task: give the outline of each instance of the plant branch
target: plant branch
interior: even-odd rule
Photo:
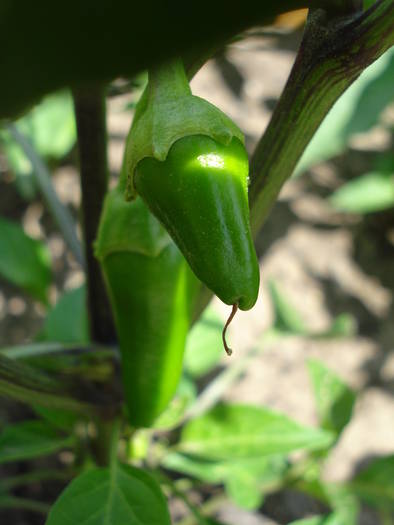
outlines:
[[[84,267],[84,259],[80,243],[76,234],[75,223],[69,211],[60,201],[53,187],[49,170],[41,157],[37,153],[27,137],[19,131],[17,127],[13,124],[9,124],[7,128],[10,134],[22,149],[32,165],[33,169],[34,178],[41,192],[49,211],[57,224],[63,236],[66,243],[79,263]]]
[[[114,391],[107,392],[102,386],[98,386],[78,376],[63,377],[59,374],[49,376],[48,374],[35,368],[0,355],[0,394],[9,398],[32,405],[39,405],[51,408],[72,411],[88,417],[100,416],[104,418],[109,417],[118,412],[121,402],[120,396]]]
[[[0,488],[2,491],[14,489],[16,487],[24,486],[52,480],[63,481],[68,481],[76,475],[76,471],[72,470],[64,470],[46,469],[44,470],[36,470],[18,475],[5,478],[0,481]]]
[[[384,53],[394,42],[394,3],[390,0],[380,0],[366,12],[347,17],[330,18],[325,11],[319,9],[310,13],[301,46],[289,78],[265,133],[257,146],[251,161],[251,182],[249,195],[251,208],[251,218],[252,230],[255,235],[264,223],[284,183],[291,175],[303,152],[326,115],[336,101],[367,67]]]
[[[116,339],[112,314],[99,263],[94,255],[93,247],[96,236],[104,199],[108,185],[107,146],[105,91],[101,86],[88,89],[83,89],[73,92],[77,128],[82,196],[82,215],[85,251],[87,267],[87,297],[91,339],[95,342],[102,343],[110,343]]]
[[[0,348],[0,355],[13,359],[29,358],[56,353],[57,354],[62,354],[70,352],[89,353],[97,352],[97,350],[109,352],[109,349],[96,347],[84,347],[77,343],[66,344],[57,342],[40,342],[36,343],[31,343]]]
[[[11,496],[2,496],[0,499],[0,508],[17,509],[21,510],[25,510],[40,513],[46,515],[50,509],[50,505],[46,503],[28,499]]]

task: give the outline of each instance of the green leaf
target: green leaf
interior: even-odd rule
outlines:
[[[318,414],[321,427],[324,429],[335,433],[338,437],[351,418],[352,413],[356,397],[355,393],[334,373],[317,360],[309,360],[308,365],[309,374],[313,385]]]
[[[378,74],[365,83],[349,120],[343,132],[346,138],[356,133],[361,133],[369,130],[377,123],[382,112],[394,99],[393,85],[394,71],[394,54],[393,50],[389,50],[386,55]]]
[[[178,449],[183,452],[213,459],[220,459],[254,457],[264,455],[285,453],[300,449],[311,450],[326,448],[332,443],[333,437],[331,433],[323,430],[305,427],[290,419],[286,416],[261,407],[249,405],[231,405],[221,404],[202,416],[188,423],[183,429]]]
[[[363,3],[364,10],[365,10],[370,7],[374,4],[376,0],[364,0]]]
[[[287,525],[326,525],[327,521],[326,523],[327,516],[315,516],[315,517],[298,520],[292,522]]]
[[[248,509],[258,508],[262,504],[264,492],[271,489],[273,484],[277,485],[284,476],[289,466],[286,456],[267,456],[238,459],[232,459],[215,461],[195,456],[191,456],[173,452],[165,456],[162,463],[165,468],[176,471],[212,484],[223,483],[229,496],[238,506]]]
[[[58,451],[73,444],[75,438],[61,435],[45,422],[41,421],[26,421],[5,427],[0,435],[0,463],[16,461],[33,458],[53,453]]]
[[[85,344],[89,343],[88,326],[87,310],[85,302],[86,298],[86,291],[84,286],[65,292],[61,297],[52,310],[48,313],[41,336],[41,340],[53,341],[65,343],[76,343]]]
[[[234,471],[233,476],[228,478],[225,484],[226,492],[230,499],[238,506],[247,510],[253,510],[260,507],[264,498],[256,478],[245,470],[238,471]]]
[[[366,131],[378,121],[381,112],[390,100],[393,100],[392,80],[394,61],[394,50],[389,50],[361,74],[359,78],[340,98],[333,107],[312,139],[301,158],[296,169],[297,174],[301,173],[316,164],[324,161],[340,153],[345,150],[349,139],[352,134],[359,131]]]
[[[56,501],[50,512],[46,525],[68,525],[73,524],[100,525],[170,525],[171,523],[166,501],[157,482],[145,471],[126,465],[114,465],[110,468],[96,468],[85,473],[73,480]]]
[[[224,481],[227,494],[239,507],[249,510],[257,509],[262,505],[265,493],[270,492],[281,484],[286,473],[289,467],[289,463],[285,456],[278,456],[272,455],[259,458],[255,458],[235,461],[229,461],[225,473]]]
[[[80,348],[79,344],[64,345],[63,343],[49,342],[37,342],[0,348],[0,354],[12,359],[21,359],[45,355],[50,355],[56,353],[62,354],[61,353]]]
[[[163,465],[168,469],[183,473],[209,483],[223,483],[231,477],[234,472],[248,472],[258,481],[261,489],[262,490],[274,481],[280,479],[285,473],[288,467],[288,462],[284,455],[276,455],[239,459],[227,458],[227,460],[214,460],[206,458],[174,452],[171,452],[163,458]]]
[[[357,524],[353,521],[347,521],[347,518],[339,513],[335,512],[328,515],[322,516],[317,516],[310,518],[303,519],[292,522],[287,525],[353,525]]]
[[[26,235],[21,227],[16,223],[0,218],[0,274],[5,278],[14,284],[24,289],[34,297],[46,304],[48,299],[47,292],[52,279],[50,256],[46,246],[40,241],[33,239]]]
[[[6,495],[0,494],[0,509],[18,509],[19,511],[24,510],[30,512],[34,512],[46,515],[49,509],[49,504],[41,502],[24,498],[21,498],[10,495]]]
[[[69,91],[59,91],[48,96],[44,99],[27,114],[15,122],[18,130],[26,136],[39,154],[44,157],[57,158],[61,158],[66,155],[74,144],[76,139],[76,129],[72,99]],[[20,148],[10,137],[9,133],[5,130],[1,132],[1,136],[5,138],[5,152],[11,167],[18,173],[28,174],[32,169],[30,162]]]
[[[284,296],[279,290],[275,282],[271,280],[269,283],[269,289],[274,310],[274,328],[280,332],[286,333],[303,335],[307,332],[306,328],[298,312]]]
[[[177,389],[177,392],[164,412],[157,419],[152,426],[153,428],[163,430],[169,430],[179,425],[181,422],[186,411],[196,398],[197,392],[195,384],[189,379],[185,377],[182,377]]]
[[[39,415],[45,420],[55,427],[63,430],[70,431],[74,426],[77,420],[79,419],[77,414],[68,411],[57,409],[53,409],[42,406],[36,405],[32,408],[34,408],[35,412]]]
[[[292,522],[287,525],[347,525],[342,521],[338,521],[338,516],[335,514],[331,514],[326,516],[317,516],[310,518],[303,519]]]
[[[332,517],[333,523],[327,522],[332,525],[358,525],[359,507],[359,503],[353,492],[346,485],[333,483],[322,483],[322,487],[325,493],[331,508],[333,509],[335,519]]]
[[[227,462],[223,461],[216,461],[195,456],[191,456],[175,452],[172,452],[165,456],[161,464],[167,469],[182,473],[208,483],[215,484],[224,482],[226,478],[227,466]]]
[[[62,158],[69,152],[76,139],[76,129],[71,95],[66,90],[51,95],[47,97],[27,114],[15,123],[18,130],[25,135],[36,151],[43,157]],[[15,175],[15,181],[22,196],[30,201],[35,195],[36,185],[33,176],[34,168],[21,147],[7,130],[0,130],[0,143],[6,157],[8,165]]]
[[[353,479],[349,487],[363,500],[371,506],[379,508],[383,510],[394,511],[394,455],[390,455],[375,460]]]
[[[184,370],[193,377],[199,377],[207,373],[215,367],[223,355],[222,331],[224,325],[223,321],[213,308],[207,308],[200,319],[193,327],[188,336],[186,347],[184,362]]]
[[[32,176],[32,167],[30,162],[27,158],[19,144],[15,141],[7,131],[0,130],[0,147],[6,158],[8,166],[12,171],[15,177],[16,186],[22,197],[27,200],[32,200],[36,194],[36,188],[34,179]]]
[[[354,318],[352,315],[345,313],[339,315],[333,320],[331,326],[327,330],[313,334],[311,334],[314,338],[319,339],[327,339],[349,337],[356,333],[356,323]]]
[[[354,213],[369,213],[384,210],[394,207],[394,173],[379,172],[375,171],[358,177],[348,182],[335,191],[329,200],[334,207],[339,210]]]

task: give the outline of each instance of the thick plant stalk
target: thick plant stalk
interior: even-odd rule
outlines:
[[[330,18],[324,10],[312,11],[309,15],[303,39],[289,78],[266,131],[262,137],[253,155],[251,165],[251,182],[249,196],[251,208],[251,219],[252,229],[255,235],[264,223],[284,183],[292,174],[295,167],[303,152],[326,115],[336,101],[367,67],[383,54],[394,42],[394,3],[390,0],[380,0],[366,12],[347,17]]]
[[[120,399],[98,389],[95,385],[78,377],[63,378],[58,375],[53,377],[35,368],[0,355],[0,395],[31,405],[40,405],[48,408],[72,411],[88,417],[99,417],[108,418],[119,410]]]
[[[112,315],[99,264],[93,253],[93,243],[96,237],[104,199],[108,185],[107,146],[105,95],[103,87],[98,87],[85,90],[75,91],[73,95],[77,127],[81,185],[82,193],[82,218],[86,265],[87,295],[90,334],[92,341],[99,343],[110,343],[115,341],[115,332]]]

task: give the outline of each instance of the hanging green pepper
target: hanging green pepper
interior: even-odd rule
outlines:
[[[164,410],[174,393],[180,377],[186,336],[190,326],[192,312],[199,284],[182,255],[165,231],[140,198],[131,203],[124,201],[124,177],[121,177],[119,185],[107,195],[96,244],[96,254],[100,261],[113,309],[121,354],[123,385],[130,423],[136,428],[150,426],[159,414]]]
[[[256,302],[259,286],[259,267],[250,232],[247,186],[248,176],[248,159],[243,143],[242,133],[230,119],[214,106],[202,99],[192,95],[181,61],[174,61],[150,72],[148,86],[138,106],[127,144],[126,157],[128,178],[127,197],[131,199],[138,192],[155,215],[166,228],[184,255],[197,277],[202,281],[226,304],[236,305],[243,310],[249,310]]]

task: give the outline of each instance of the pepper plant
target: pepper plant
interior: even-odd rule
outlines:
[[[355,525],[361,500],[375,506],[388,521],[394,500],[381,489],[392,483],[393,458],[375,462],[347,484],[326,484],[320,475],[323,464],[350,418],[357,395],[319,361],[310,361],[308,368],[314,389],[320,428],[303,427],[282,414],[261,407],[220,402],[223,394],[267,342],[296,334],[305,337],[337,337],[347,333],[346,319],[337,319],[327,333],[311,333],[272,282],[271,293],[276,315],[259,348],[251,348],[243,360],[221,373],[197,396],[192,378],[204,377],[217,363],[218,353],[206,353],[222,335],[222,325],[207,306],[213,293],[235,309],[251,309],[257,298],[259,275],[253,239],[261,229],[284,183],[293,173],[305,149],[333,105],[362,72],[394,44],[394,5],[392,0],[379,0],[366,9],[355,0],[298,0],[236,6],[232,12],[219,1],[209,5],[210,18],[200,1],[189,6],[195,17],[187,15],[179,6],[156,6],[153,23],[129,25],[129,20],[151,19],[150,2],[132,8],[68,2],[64,16],[75,22],[75,32],[68,48],[58,36],[53,47],[47,45],[53,26],[33,36],[30,46],[21,52],[18,31],[25,31],[25,39],[43,14],[40,5],[23,13],[9,0],[0,23],[0,39],[6,82],[0,86],[0,117],[6,124],[4,140],[16,140],[35,169],[38,186],[70,250],[86,273],[86,294],[73,295],[70,304],[87,312],[87,325],[77,325],[84,317],[75,309],[76,319],[66,332],[77,328],[73,345],[50,339],[51,328],[62,314],[60,305],[49,313],[41,341],[24,347],[3,349],[0,355],[0,394],[32,406],[40,418],[5,428],[0,436],[0,462],[10,462],[71,448],[76,461],[62,474],[45,471],[30,474],[33,481],[57,476],[70,482],[51,507],[13,496],[13,488],[30,481],[22,477],[6,480],[1,486],[0,504],[5,507],[20,506],[47,515],[47,525],[62,525],[67,523],[163,525],[171,523],[167,501],[169,496],[182,499],[191,514],[178,523],[221,524],[212,517],[223,499],[223,492],[197,507],[188,496],[200,482],[224,486],[224,492],[240,506],[257,509],[265,494],[290,485],[311,495],[327,507],[329,515],[298,522]],[[301,45],[291,72],[269,124],[250,159],[250,174],[241,130],[218,109],[191,94],[188,81],[215,52],[250,27],[269,22],[276,14],[299,7],[310,8]],[[44,95],[62,87],[71,87],[76,120],[82,196],[83,251],[75,233],[72,221],[56,197],[45,165],[29,139],[11,122]],[[136,108],[117,185],[109,192],[106,150],[105,97],[110,80],[119,76],[131,77],[147,67],[149,83]],[[11,238],[28,247],[32,265],[40,269],[40,286],[28,280],[15,266],[4,264],[0,271],[45,304],[49,303],[45,290],[51,280],[45,250],[14,226],[2,220],[0,244]],[[288,455],[297,449],[306,452],[302,461],[293,462]],[[31,67],[17,67],[22,54]],[[89,24],[80,23],[89,10]]]

